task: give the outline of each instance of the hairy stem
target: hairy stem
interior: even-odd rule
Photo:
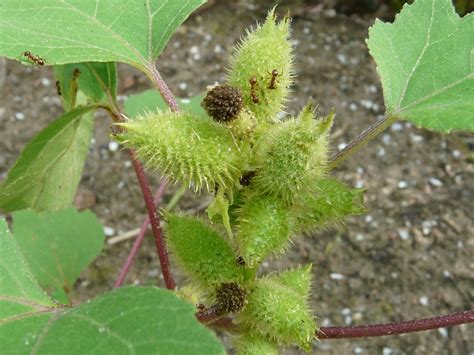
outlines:
[[[152,82],[154,86],[159,92],[163,99],[173,112],[178,112],[179,108],[177,103],[171,91],[164,81],[156,67],[154,65],[150,65],[146,68],[148,69],[147,74],[148,77]]]
[[[355,326],[343,327],[324,327],[320,329],[316,335],[317,338],[322,339],[354,338],[361,337],[370,337],[400,334],[415,332],[434,329],[450,326],[465,324],[474,322],[474,309],[462,312],[454,313],[447,315],[413,320],[397,323],[391,323]]]
[[[395,116],[387,116],[382,119],[376,122],[367,128],[345,147],[333,156],[329,164],[331,170],[337,167],[344,161],[358,151],[363,147],[369,142],[399,119]]]
[[[122,286],[127,275],[133,263],[135,257],[144,239],[147,230],[150,224],[150,218],[147,216],[144,220],[141,226],[138,234],[134,242],[131,250],[126,260],[114,285],[114,289]],[[167,179],[163,179],[160,184],[160,186],[154,198],[154,202],[155,206],[160,203],[165,190]]]
[[[474,323],[474,310],[470,310],[436,317],[418,319],[396,323],[390,323],[342,327],[322,327],[315,335],[319,340],[349,338],[382,336],[409,333],[415,332],[429,330],[451,326]],[[213,314],[208,315],[198,312],[196,315],[197,319],[204,324],[217,328],[222,328],[230,331],[237,330],[237,326],[232,321],[229,317],[216,317],[212,318]]]
[[[165,242],[161,228],[159,218],[155,206],[149,182],[144,170],[143,166],[136,157],[134,151],[130,149],[129,152],[143,195],[154,237],[155,237],[155,244],[158,252],[160,264],[166,287],[171,290],[175,290],[175,283],[171,273],[169,260]]]

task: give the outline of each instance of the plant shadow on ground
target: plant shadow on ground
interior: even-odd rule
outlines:
[[[474,295],[473,280],[474,227],[472,217],[474,193],[473,137],[457,133],[446,136],[423,131],[403,122],[396,124],[335,171],[335,175],[352,186],[367,188],[366,203],[370,210],[368,215],[350,218],[345,226],[296,240],[291,250],[284,258],[264,263],[263,273],[311,262],[314,264],[313,307],[321,325],[350,325],[407,320],[459,311],[472,307]],[[294,114],[303,106],[309,96],[315,99],[324,114],[334,107],[337,113],[333,136],[333,150],[346,143],[383,113],[382,93],[377,74],[364,42],[372,17],[346,17],[313,5],[296,2],[291,8],[294,15],[293,34],[296,57],[297,82],[288,111]],[[226,64],[233,46],[246,27],[254,24],[256,19],[262,20],[271,3],[263,1],[254,6],[247,2],[218,3],[192,17],[175,33],[157,66],[175,94],[184,97],[202,93],[207,85],[224,80]],[[77,204],[92,209],[114,235],[138,227],[145,214],[143,200],[127,154],[109,142],[110,124],[105,114],[97,114],[95,136],[81,182]],[[61,107],[50,68],[29,68],[8,61],[0,102],[0,170],[3,178],[28,140],[61,113]],[[322,341],[316,344],[314,351],[323,354],[345,354],[354,353],[375,354],[468,353],[473,350],[474,326],[466,325],[445,330],[382,338]],[[71,295],[73,302],[83,301],[111,288],[132,243],[128,241],[105,247],[103,254],[81,277]],[[127,280],[131,283],[146,285],[155,284],[160,275],[158,259],[150,236],[144,244]],[[119,65],[121,101],[127,95],[147,89],[149,85],[145,77],[129,67]],[[178,208],[193,213],[203,213],[209,198],[186,193]],[[160,175],[153,173],[152,182],[157,186]],[[164,199],[169,199],[176,187],[171,187]],[[288,349],[287,353],[297,353],[296,349]],[[285,5],[278,9],[283,14]]]

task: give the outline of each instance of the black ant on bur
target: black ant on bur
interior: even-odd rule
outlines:
[[[268,86],[268,89],[276,89],[277,78],[279,74],[278,70],[277,69],[273,69],[271,73],[268,73],[272,75],[270,82]]]
[[[251,91],[250,93],[253,103],[257,104],[258,102],[259,104],[259,99],[257,93],[256,94],[257,78],[254,76],[252,76],[249,80],[249,81],[251,87]]]
[[[30,51],[25,51],[24,53],[23,51],[23,56],[27,57],[30,62],[35,63],[38,67],[43,66],[44,66],[46,61],[44,59],[37,55],[33,55]]]

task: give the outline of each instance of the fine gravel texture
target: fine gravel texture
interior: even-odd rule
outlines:
[[[474,195],[474,140],[471,134],[456,133],[445,135],[418,129],[406,122],[398,122],[335,170],[333,175],[352,186],[367,189],[365,201],[370,210],[366,215],[349,218],[344,226],[296,239],[290,251],[278,260],[269,259],[262,265],[262,274],[312,262],[314,275],[311,303],[320,326],[353,325],[399,321],[445,314],[472,308],[474,295],[474,225],[473,221]],[[368,27],[373,23],[374,15],[342,15],[326,5],[312,5],[311,1],[288,1],[276,9],[282,15],[289,8],[294,16],[292,25],[297,77],[288,109],[289,114],[295,115],[311,96],[318,104],[322,115],[335,108],[336,119],[332,134],[332,152],[340,149],[370,124],[383,117],[384,109],[382,90],[376,70],[365,44]],[[246,28],[264,19],[271,1],[219,1],[195,14],[178,29],[158,61],[158,68],[173,92],[179,97],[190,97],[205,92],[207,86],[224,81],[229,57],[235,44]],[[97,113],[94,136],[76,200],[77,207],[92,209],[100,219],[108,236],[116,236],[138,227],[145,216],[144,205],[136,178],[127,153],[111,140],[110,120],[105,113]],[[57,95],[51,68],[26,67],[12,61],[1,61],[0,69],[0,181],[4,178],[26,143],[63,112]],[[473,354],[474,326],[466,325],[406,335],[374,338],[315,341],[314,354]],[[75,304],[111,289],[133,241],[129,240],[106,247],[100,257],[82,274],[70,296]],[[153,240],[149,234],[127,279],[127,283],[146,285],[163,284]],[[151,88],[145,76],[130,67],[118,64],[120,104],[131,94]],[[179,202],[179,210],[203,215],[210,198],[206,195],[196,196],[188,191]],[[157,172],[150,172],[153,187],[157,188],[160,177]],[[177,186],[167,189],[165,202],[172,196]],[[300,353],[296,348],[287,348],[287,354]],[[175,274],[180,281],[179,272],[174,268]]]

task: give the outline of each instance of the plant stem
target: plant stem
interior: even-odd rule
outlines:
[[[454,313],[447,315],[435,317],[419,319],[397,323],[391,323],[368,325],[341,327],[324,327],[319,330],[316,335],[318,339],[333,339],[346,338],[369,337],[381,336],[408,333],[434,329],[439,328],[463,324],[472,323],[474,322],[474,309],[462,312]]]
[[[345,147],[333,156],[329,164],[331,170],[337,167],[344,161],[358,151],[378,135],[391,125],[399,119],[395,116],[387,116],[382,119],[376,122],[367,128]]]
[[[175,283],[171,273],[169,260],[165,242],[160,225],[160,223],[155,206],[149,182],[144,170],[143,166],[136,157],[134,151],[130,149],[129,152],[143,195],[154,237],[155,237],[155,242],[159,257],[160,264],[166,287],[171,290],[175,290]]]
[[[144,167],[136,157],[133,150],[129,149],[129,154],[141,188],[152,229],[159,258],[161,268],[166,287],[171,290],[175,290],[175,283],[170,270],[170,265],[166,246],[160,225],[160,221],[156,209],[149,182],[144,170]],[[99,106],[109,112],[114,122],[121,122],[124,120],[124,116],[121,112],[115,111],[108,105]]]
[[[171,91],[164,81],[156,67],[152,64],[147,67],[147,75],[152,82],[154,86],[159,92],[163,99],[173,112],[179,112],[180,110],[178,105]]]
[[[150,222],[149,216],[146,216],[141,226],[138,234],[135,240],[128,256],[125,263],[122,268],[118,277],[114,285],[114,289],[122,286],[127,275],[133,263],[135,257],[142,243]],[[155,206],[160,203],[165,190],[167,179],[163,179],[160,184],[159,188],[154,198],[154,204]]]

